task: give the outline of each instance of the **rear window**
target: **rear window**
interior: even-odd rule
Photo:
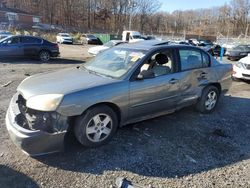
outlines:
[[[92,39],[96,39],[97,38],[93,35],[87,35],[88,38]]]
[[[179,50],[179,51],[181,63],[181,67],[182,71],[194,69],[201,68],[203,67],[202,58],[201,52],[197,50],[183,49]]]
[[[42,42],[42,40],[38,38],[30,37],[22,37],[21,39],[21,43],[30,44],[41,44]]]

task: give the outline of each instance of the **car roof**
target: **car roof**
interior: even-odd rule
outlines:
[[[142,50],[146,51],[156,49],[160,49],[164,47],[175,48],[186,48],[202,50],[201,48],[193,46],[184,45],[180,44],[175,44],[167,42],[169,41],[165,41],[151,42],[153,43],[144,41],[143,42],[131,43],[124,44],[121,46],[114,47],[116,48],[133,49],[138,50]]]
[[[35,38],[39,39],[44,40],[44,39],[38,36],[26,35],[12,35],[11,37],[10,35],[10,39],[12,37],[28,37]]]
[[[142,50],[148,50],[159,47],[159,46],[163,46],[165,45],[170,46],[166,44],[168,44],[168,41],[164,41],[152,40],[146,40],[148,41],[144,41],[133,43],[124,43],[126,44],[122,45],[122,48],[128,48]]]

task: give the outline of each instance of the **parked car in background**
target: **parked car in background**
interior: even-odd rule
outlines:
[[[86,44],[90,44],[101,45],[103,44],[100,39],[95,36],[91,34],[82,34],[81,39],[81,44],[84,44],[82,45]]]
[[[12,33],[8,31],[2,30],[0,30],[0,39],[2,39],[8,37],[8,36],[12,36]]]
[[[88,53],[91,55],[95,56],[100,53],[110,48],[118,45],[127,43],[126,41],[118,40],[110,40],[110,41],[101,46],[97,46],[89,48]]]
[[[222,48],[223,47],[217,44],[215,44],[211,47],[213,48],[214,55],[219,56],[220,56]],[[223,50],[223,56],[226,54],[227,50],[225,47]]]
[[[222,48],[221,46],[217,44],[212,44],[214,45],[200,46],[200,47],[204,49],[204,50],[208,52],[213,56],[220,56]],[[226,51],[226,49],[223,49],[223,56],[225,55]]]
[[[6,116],[6,124],[10,137],[17,146],[30,155],[39,155],[59,151],[63,148],[64,138],[68,130],[73,130],[76,138],[83,146],[96,147],[107,143],[114,135],[118,127],[171,113],[186,106],[194,105],[200,113],[210,113],[214,111],[218,103],[219,97],[230,88],[231,84],[232,65],[219,62],[203,50],[195,47],[181,45],[161,45],[153,46],[140,44],[127,44],[114,47],[105,51],[89,61],[79,66],[31,76],[22,81],[11,101]]]
[[[59,54],[59,49],[58,44],[54,43],[52,43],[46,40],[39,37],[29,36],[25,36],[19,35],[21,36],[11,36],[0,40],[0,57],[29,57],[27,58],[34,57],[38,58],[42,61],[49,61],[51,57],[58,57],[60,53]]]
[[[231,60],[238,60],[249,55],[247,54],[250,53],[250,45],[239,45],[235,47],[228,51],[228,59]]]
[[[188,43],[192,45],[193,46],[197,46],[199,43],[200,42],[196,39],[188,39]]]
[[[242,79],[246,80],[250,80],[250,54],[248,54],[248,56],[241,59],[233,65],[233,70],[232,79],[235,81],[240,81]]]
[[[220,45],[225,49],[226,49],[225,55],[227,56],[230,50],[235,47],[239,45],[240,44],[232,43],[224,43]]]
[[[213,42],[212,42],[209,40],[199,40],[198,42],[198,46],[203,46],[201,47],[208,46],[213,46]]]
[[[138,42],[146,40],[142,37],[142,36],[140,32],[136,31],[123,31],[122,36],[122,40],[125,41],[129,42],[130,43]]]
[[[57,43],[64,44],[73,44],[73,37],[69,36],[71,35],[67,33],[58,33],[56,37]]]
[[[151,35],[144,35],[143,34],[142,39],[147,40],[156,40],[156,37]]]
[[[186,40],[182,40],[178,41],[171,42],[169,43],[177,44],[190,46],[191,44]]]

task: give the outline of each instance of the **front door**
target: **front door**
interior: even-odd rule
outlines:
[[[144,118],[152,115],[152,116],[166,112],[175,109],[177,101],[180,95],[179,92],[179,88],[178,73],[175,72],[175,63],[173,51],[171,49],[155,53],[140,67],[139,71],[141,75],[143,71],[152,71],[154,76],[150,78],[135,79],[130,82],[130,101],[129,116],[131,121],[138,121]]]
[[[6,39],[2,44],[1,42],[0,49],[0,56],[3,57],[12,57],[21,56],[23,54],[23,50],[21,45],[20,42],[20,37],[12,37],[8,39]]]

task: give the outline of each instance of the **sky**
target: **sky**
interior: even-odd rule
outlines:
[[[170,0],[159,0],[162,4],[162,5],[160,10],[163,11],[172,12],[175,10],[187,10],[191,9],[208,8],[217,6],[221,6],[223,5],[227,2],[230,2],[230,0]]]

